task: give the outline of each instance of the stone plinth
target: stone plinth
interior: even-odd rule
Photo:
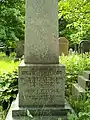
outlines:
[[[36,106],[40,107],[47,106],[64,106],[65,102],[65,83],[64,85],[65,77],[65,67],[63,65],[55,64],[48,64],[44,65],[40,64],[24,64],[24,62],[23,61],[19,67],[19,105],[20,107],[25,106]]]
[[[68,112],[71,112],[71,108],[67,102],[66,100],[65,103],[65,107],[57,107],[43,108],[42,109],[38,108],[35,108],[31,107],[33,108],[25,107],[19,107],[18,102],[18,96],[17,99],[13,102],[6,118],[6,120],[35,120],[33,119],[38,120],[59,120],[59,118],[62,118],[62,120],[67,120],[67,116],[66,118]],[[73,111],[72,112],[73,114]]]
[[[25,45],[25,63],[34,64],[40,63],[40,64],[44,63],[43,64],[51,63],[49,64],[59,63],[58,57],[59,55],[59,49],[58,32],[58,0],[26,0],[26,28]]]

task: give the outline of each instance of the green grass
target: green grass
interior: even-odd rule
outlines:
[[[85,70],[90,70],[90,53],[88,54],[83,54],[83,58],[81,54],[80,55],[76,54],[77,55],[74,54],[66,56],[62,55],[64,56],[60,56],[59,61],[60,63],[64,64],[66,68],[66,72],[71,73],[69,74],[74,74],[78,73],[76,74],[83,72]]]
[[[20,62],[16,61],[18,62],[14,62],[14,57],[13,56],[7,57],[4,53],[0,53],[0,74],[2,74],[4,72],[10,72],[10,73],[16,69],[17,69]]]

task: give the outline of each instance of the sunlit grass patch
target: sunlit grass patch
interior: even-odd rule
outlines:
[[[16,61],[18,62],[14,62],[14,58],[10,56],[11,57],[7,57],[4,53],[0,53],[0,73],[7,72],[11,72],[18,68],[18,66],[20,62]]]

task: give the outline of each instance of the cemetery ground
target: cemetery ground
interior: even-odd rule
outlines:
[[[68,120],[90,120],[90,94],[88,90],[87,93],[87,94],[85,99],[79,100],[74,100],[72,97],[71,92],[72,87],[72,83],[76,83],[78,75],[82,74],[84,70],[90,70],[90,52],[89,54],[85,54],[81,55],[76,54],[76,55],[74,54],[66,56],[63,55],[59,57],[60,63],[61,63],[65,65],[66,69],[66,83],[65,87],[66,91],[66,98],[74,110],[77,115],[77,118],[75,118],[73,114],[69,114],[68,116]],[[5,117],[12,101],[15,99],[18,92],[18,66],[20,62],[14,62],[14,55],[13,53],[10,57],[6,57],[4,53],[0,53],[0,120],[5,120]]]

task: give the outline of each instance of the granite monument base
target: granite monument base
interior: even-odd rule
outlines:
[[[22,60],[22,62],[19,66],[19,78],[18,82],[19,92],[19,107],[51,107],[59,107],[64,106],[65,102],[65,66],[61,64],[25,64]]]
[[[63,120],[67,120],[67,114],[70,110],[70,106],[69,108],[67,104],[65,104],[65,68],[63,65],[59,64],[25,64],[23,61],[19,66],[19,79],[18,83],[19,89],[19,96],[15,102],[14,101],[11,107],[11,119],[7,116],[6,120],[58,120],[59,117],[63,118],[61,119]]]
[[[9,111],[7,115],[6,120],[58,120],[58,118],[62,118],[62,120],[67,120],[67,113],[70,112],[71,112],[71,108],[67,102],[65,102],[65,107],[59,107],[55,108],[57,107],[53,108],[55,107],[47,108],[41,108],[43,109],[37,108],[35,108],[31,107],[33,108],[25,107],[18,107],[18,96],[17,99],[13,102]]]

